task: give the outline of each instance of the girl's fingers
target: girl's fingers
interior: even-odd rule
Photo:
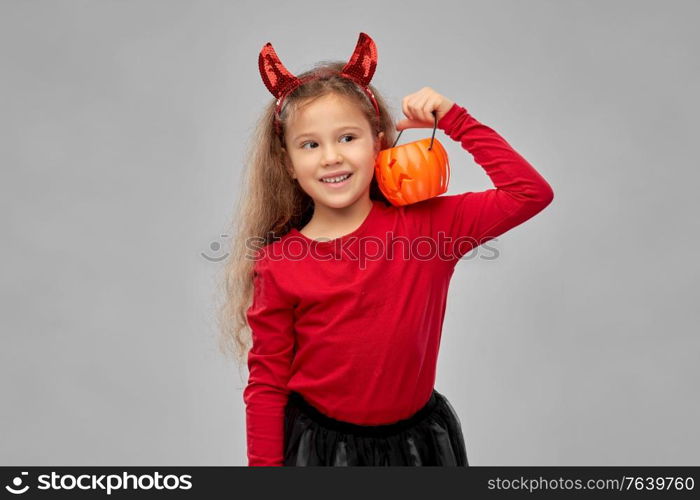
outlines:
[[[408,119],[400,120],[396,125],[396,130],[402,130],[414,128],[428,128],[426,122],[422,121],[416,121]],[[429,127],[432,128],[432,125]]]
[[[435,107],[434,101],[429,99],[422,102],[415,104],[413,110],[414,120],[427,124],[433,122],[434,120],[432,112]]]
[[[402,106],[404,115],[408,118],[411,119],[413,118],[412,113],[409,107],[409,100],[410,96],[407,97],[402,100]]]
[[[411,112],[413,121],[414,120],[420,120],[420,112],[419,108],[417,104],[420,98],[420,96],[418,95],[414,95],[409,101],[409,108]]]
[[[440,96],[433,90],[425,86],[424,88],[416,92],[405,97],[402,101],[402,109],[405,116],[410,120],[417,122],[421,122],[433,124],[437,115],[432,112],[436,112],[440,105]]]
[[[422,89],[417,92],[410,94],[403,99],[402,103],[403,111],[407,118],[414,120],[420,120],[421,118],[420,105],[424,99],[423,95],[425,91]]]
[[[425,116],[426,121],[430,122],[434,122],[434,116],[432,112],[437,108],[437,104],[436,99],[432,98],[424,105],[423,110]]]
[[[440,100],[440,96],[433,92],[431,92],[421,104],[420,114],[423,120],[430,123],[434,123],[435,115],[432,113],[439,108]]]
[[[421,128],[425,127],[432,128],[437,120],[441,119],[440,112],[445,113],[447,108],[454,103],[429,87],[424,87],[416,92],[405,96],[402,100],[401,107],[406,119],[397,122],[397,130],[408,128]]]
[[[425,119],[424,112],[423,108],[430,97],[426,91],[425,93],[425,89],[421,89],[416,95],[411,104],[412,104],[414,115],[414,119],[424,121]]]
[[[430,110],[428,109],[431,105],[431,95],[427,95],[416,103],[417,111],[421,120],[426,122],[430,120]]]

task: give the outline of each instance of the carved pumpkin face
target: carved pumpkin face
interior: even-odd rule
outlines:
[[[375,174],[380,189],[386,198],[395,206],[407,205],[438,196],[446,192],[448,187],[450,172],[448,156],[442,144],[434,137],[432,148],[430,149],[431,137],[386,149],[379,152],[375,161]]]

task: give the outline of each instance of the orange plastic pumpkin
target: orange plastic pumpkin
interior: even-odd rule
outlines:
[[[436,117],[432,138],[427,138],[398,146],[395,146],[403,130],[399,134],[393,147],[379,151],[375,161],[375,174],[380,189],[386,198],[395,206],[407,205],[438,196],[446,192],[448,187],[450,172],[448,155],[440,142],[434,138],[437,121]]]

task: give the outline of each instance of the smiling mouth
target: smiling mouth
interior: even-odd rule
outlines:
[[[352,176],[354,174],[350,173],[345,175],[343,179],[339,181],[325,181],[321,178],[319,181],[324,184],[331,187],[340,186],[346,184]]]

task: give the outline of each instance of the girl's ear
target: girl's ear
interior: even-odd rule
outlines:
[[[385,135],[383,131],[377,134],[377,139],[375,143],[375,149],[378,153],[382,148],[382,144],[384,136]]]

